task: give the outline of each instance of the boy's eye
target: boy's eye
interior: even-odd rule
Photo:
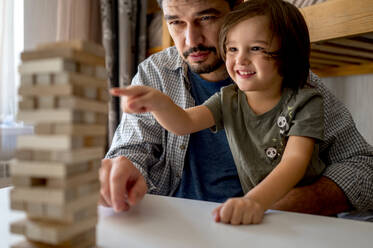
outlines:
[[[251,51],[261,51],[265,50],[261,47],[255,46],[251,48]]]
[[[233,47],[228,47],[227,50],[227,52],[236,52],[237,50],[237,48]]]

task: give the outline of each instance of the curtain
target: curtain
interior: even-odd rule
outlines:
[[[20,62],[19,56],[20,52],[23,48],[23,4],[21,1],[3,0],[0,3],[0,124],[9,125],[15,125],[15,116],[17,112],[17,91],[19,83],[19,77],[17,67]]]
[[[69,40],[87,40],[92,41],[99,44],[102,44],[101,26],[100,13],[100,9],[99,0],[58,0],[57,13],[57,34],[56,41]]]
[[[106,53],[106,68],[109,76],[108,83],[108,88],[117,87],[122,87],[130,84],[132,79],[136,72],[138,64],[145,59],[146,53],[146,22],[147,0],[101,0],[101,13],[102,25],[103,43]],[[108,144],[110,145],[115,131],[120,121],[121,115],[120,104],[119,99],[111,96],[109,104]]]

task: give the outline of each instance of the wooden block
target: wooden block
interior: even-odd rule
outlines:
[[[75,162],[76,163],[94,160],[95,159],[101,159],[104,155],[104,148],[102,147],[93,147],[89,148],[85,148],[68,152],[64,151],[62,152],[56,152],[52,153],[52,160],[69,162],[73,163]]]
[[[94,192],[75,199],[68,203],[58,205],[54,204],[38,203],[32,202],[18,201],[12,200],[11,205],[11,209],[25,211],[29,218],[40,220],[57,221],[61,223],[70,224],[92,216],[97,216],[97,205],[99,198],[99,192]],[[32,211],[32,208],[38,210],[40,211]]]
[[[108,118],[107,114],[103,114],[90,112],[83,112],[82,115],[82,122],[91,124],[106,125],[107,125],[108,119]]]
[[[82,74],[90,76],[95,76],[95,67],[91,65],[83,64],[79,64],[79,69],[78,71]]]
[[[90,86],[83,86],[78,83],[74,82],[64,84],[42,85],[21,85],[18,91],[18,94],[24,97],[35,96],[75,96],[84,98],[88,98],[92,100],[102,101],[107,102],[108,100],[108,93],[106,89],[102,88],[94,87]]]
[[[97,204],[99,197],[99,193],[94,193],[89,195],[78,198],[67,205],[60,205],[45,204],[45,212],[43,216],[31,216],[34,218],[48,218],[49,220],[58,221],[62,223],[69,224],[83,220],[88,218],[97,216]]]
[[[21,200],[19,201],[11,201],[10,205],[10,209],[15,210],[23,211],[27,210],[27,203]]]
[[[51,244],[58,244],[67,241],[80,233],[88,230],[94,227],[97,223],[97,217],[93,217],[93,218],[75,223],[72,225],[68,225],[49,223],[31,221],[27,221],[26,226],[26,237],[32,240],[41,242],[45,242]]]
[[[94,217],[97,217],[97,203],[98,199],[95,199],[95,201],[90,202],[89,205],[84,207],[85,208],[78,209],[74,211],[68,211],[62,206],[56,206],[58,207],[51,206],[43,205],[47,208],[43,208],[43,212],[39,213],[37,212],[33,212],[28,209],[26,213],[29,218],[33,220],[42,221],[44,220],[53,221],[64,224],[71,224],[76,223],[82,220]]]
[[[50,123],[38,123],[34,125],[34,134],[37,135],[46,135],[53,134],[54,132],[54,124]]]
[[[89,195],[91,193],[98,192],[100,187],[100,183],[96,181],[88,183],[84,185],[80,185],[75,187],[59,188],[33,187],[29,188],[23,187],[16,187],[11,190],[10,197],[11,201],[23,201],[35,203],[43,203],[47,204],[58,205],[67,204],[81,197],[85,194]]]
[[[67,47],[58,47],[60,48],[52,47],[54,48],[39,50],[31,50],[22,52],[21,57],[22,61],[27,61],[41,59],[59,57],[73,60],[82,63],[96,65],[105,66],[105,57],[100,57],[94,54],[84,51],[80,51],[73,48]]]
[[[28,75],[21,75],[20,78],[21,85],[28,86],[33,86],[35,82],[35,75],[31,74],[26,74]]]
[[[73,164],[69,164],[58,162],[51,162],[29,161],[23,161],[17,160],[11,165],[10,171],[12,176],[26,176],[38,178],[61,178],[66,179],[69,175],[73,175],[83,171],[83,172],[87,170],[89,166],[88,162],[84,163]]]
[[[56,151],[71,150],[81,148],[83,147],[83,138],[78,136],[58,135],[25,135],[17,137],[17,149],[35,149]]]
[[[32,160],[42,162],[47,162],[51,161],[50,159],[50,155],[51,151],[41,150],[34,150],[32,153]],[[59,161],[53,161],[56,162],[61,162]]]
[[[57,107],[57,101],[58,101],[57,97],[51,96],[42,96],[37,98],[37,108],[40,109],[53,109]]]
[[[45,123],[78,123],[82,122],[83,118],[80,111],[73,110],[67,109],[60,109],[48,110],[45,109],[43,110],[20,111],[19,111],[17,115],[17,120],[22,121],[28,124]]]
[[[100,100],[106,102],[108,102],[110,97],[107,89],[99,89],[98,98]]]
[[[97,123],[97,117],[96,113],[90,112],[84,112],[82,118],[83,118],[83,122],[86,123],[93,124]]]
[[[97,180],[98,180],[98,169],[90,169],[92,170],[80,172],[68,177],[69,178],[51,178],[47,180],[47,187],[52,188],[57,188],[72,187],[79,186],[77,185]]]
[[[23,150],[19,149],[17,149],[15,154],[15,158],[21,160],[33,160],[33,152],[32,150],[22,149]]]
[[[37,85],[35,86],[21,85],[18,91],[19,95],[26,96],[65,96],[74,95],[76,91],[77,92],[76,88],[72,85],[64,84],[66,85]]]
[[[16,154],[16,158],[20,160],[27,160],[48,161],[52,161],[72,164],[86,162],[94,160],[101,160],[104,155],[104,147],[91,147],[87,148],[78,149],[71,151],[54,151],[46,150],[24,149],[17,149]],[[24,152],[25,156],[22,156]]]
[[[20,74],[29,74],[48,73],[71,72],[77,71],[76,70],[76,63],[70,60],[68,60],[61,58],[51,58],[49,59],[44,59],[26,62],[22,63],[18,68]]]
[[[19,108],[21,111],[24,110],[32,110],[36,109],[37,103],[34,97],[22,97],[22,98],[19,102],[18,104]]]
[[[26,233],[26,223],[27,221],[23,219],[23,220],[16,221],[11,223],[10,228],[10,232],[16,234],[25,235]]]
[[[95,247],[96,243],[96,232],[95,228],[92,228],[88,230],[75,236],[69,240],[56,245],[52,245],[50,244],[32,241],[31,240],[19,242],[19,243],[12,245],[12,248],[90,248]]]
[[[54,79],[54,83],[57,84],[70,84],[79,85],[83,87],[88,87],[103,88],[107,89],[107,81],[102,79],[99,79],[95,77],[89,76],[83,74],[68,72],[61,72],[63,73],[59,73],[55,74]]]
[[[53,74],[37,74],[36,76],[35,74],[36,80],[36,85],[51,85],[53,82]]]
[[[97,66],[96,65],[95,70],[94,76],[100,79],[102,79],[106,80],[108,78],[106,68],[103,66]]]
[[[94,100],[98,98],[98,92],[97,88],[85,88],[83,92],[84,96],[84,97]]]
[[[108,105],[105,103],[97,101],[89,100],[81,98],[75,97],[59,97],[58,100],[58,104],[57,104],[59,108],[67,108],[71,109],[84,111],[97,112],[107,114],[108,112]]]
[[[11,178],[12,179],[12,183],[14,186],[25,187],[46,186],[46,180],[42,178],[33,178],[29,176],[22,176],[13,174]]]
[[[101,125],[107,125],[108,123],[108,115],[106,114],[101,114],[97,113],[96,115],[96,119],[95,123]]]
[[[18,187],[12,189],[10,196],[11,201],[24,201],[33,203],[60,204],[65,204],[66,202],[71,201],[71,197],[72,193],[70,188],[70,192],[67,192],[67,190],[55,189],[47,189],[43,187],[39,187],[25,188],[16,186]]]
[[[83,146],[86,147],[98,147],[96,146],[105,147],[106,145],[106,136],[85,136],[83,140]]]
[[[75,49],[76,50],[80,51],[84,51],[95,55],[99,57],[105,57],[105,51],[103,47],[102,46],[92,42],[84,40],[72,40],[70,41],[63,41],[48,43],[40,44],[37,46],[37,50],[46,50],[62,48],[66,47]]]
[[[32,203],[27,203],[27,206],[26,213],[29,218],[32,218],[32,216],[45,216],[44,213],[45,211],[46,213],[46,209],[44,204],[33,203],[31,202]]]
[[[97,217],[92,217],[94,218],[84,220],[74,224],[75,225],[53,223],[49,223],[45,222],[37,221],[26,220],[23,225],[25,229],[25,237],[33,241],[44,242],[53,245],[58,245],[67,242],[72,239],[78,235],[86,232],[93,229],[97,223]],[[67,247],[63,246],[61,247]]]
[[[58,124],[54,125],[53,133],[55,134],[74,135],[95,135],[99,136],[106,135],[107,131],[107,127],[105,125],[85,124]]]

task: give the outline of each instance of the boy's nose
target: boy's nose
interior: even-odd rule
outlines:
[[[237,64],[243,64],[241,65],[249,64],[251,62],[249,58],[248,54],[244,53],[239,53],[237,56],[236,60]]]

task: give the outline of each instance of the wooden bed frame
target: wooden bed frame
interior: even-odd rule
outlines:
[[[373,0],[328,0],[328,1],[303,8],[300,9],[305,18],[309,28],[311,43],[311,57],[310,59],[312,71],[322,77],[351,75],[373,73]]]

